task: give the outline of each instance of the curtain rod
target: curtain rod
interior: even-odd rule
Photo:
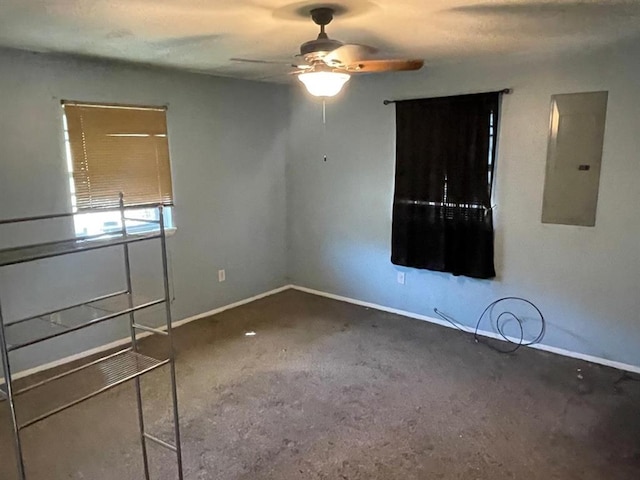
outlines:
[[[417,99],[385,100],[384,100],[382,104],[387,105],[398,102],[412,100],[419,100],[422,98],[415,98]],[[508,88],[504,88],[504,89],[496,91],[495,93],[508,94],[512,93],[512,89]],[[463,95],[471,95],[475,93],[470,93],[468,94],[460,94]],[[483,93],[491,93],[489,92],[480,92]],[[448,95],[451,96],[457,96],[455,95]]]

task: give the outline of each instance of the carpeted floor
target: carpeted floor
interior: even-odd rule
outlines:
[[[640,381],[621,381],[618,371],[525,348],[512,355],[502,355],[474,342],[471,336],[443,327],[289,290],[282,293],[177,329],[178,377],[186,479],[252,480],[329,479],[345,480],[516,479],[637,480],[640,476]],[[129,383],[25,430],[24,445],[29,480],[86,479],[95,480],[142,480],[133,385]],[[147,375],[143,380],[149,432],[170,439],[171,429],[166,370]],[[13,459],[6,415],[6,401],[0,404],[0,479],[14,479]],[[175,479],[173,455],[150,446],[153,480]],[[159,349],[154,342],[146,342],[145,349]]]

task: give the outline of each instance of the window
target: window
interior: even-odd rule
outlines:
[[[396,173],[393,212],[392,243],[392,260],[394,264],[480,278],[491,278],[495,276],[493,253],[493,225],[491,200],[496,151],[500,92],[404,101],[396,103]]]
[[[91,104],[63,101],[64,136],[72,207],[73,211],[76,236],[106,235],[122,229],[120,211],[98,211],[119,207],[121,192],[126,206],[141,206],[128,212],[128,217],[158,221],[158,209],[145,206],[162,204],[166,206],[164,218],[166,228],[174,228],[172,211],[173,199],[166,121],[166,109],[160,108]],[[156,224],[143,222],[127,221],[128,232],[143,232],[159,228]]]

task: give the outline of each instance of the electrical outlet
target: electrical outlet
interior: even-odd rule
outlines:
[[[404,285],[405,283],[405,272],[397,272],[397,283]]]
[[[220,270],[218,270],[218,281],[220,282],[224,282],[226,279],[226,273],[224,269]]]

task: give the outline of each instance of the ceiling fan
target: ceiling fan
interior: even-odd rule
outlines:
[[[320,27],[320,32],[317,38],[303,43],[300,47],[300,54],[295,56],[302,59],[304,63],[292,65],[296,70],[292,72],[305,86],[308,92],[312,95],[320,97],[331,97],[337,95],[353,74],[379,73],[384,72],[419,70],[424,64],[424,60],[412,59],[382,59],[375,57],[379,49],[366,45],[345,43],[329,38],[325,31],[325,27],[333,20],[335,9],[328,7],[318,7],[310,11],[312,20]],[[259,63],[263,61],[240,59],[234,58],[230,60]]]

